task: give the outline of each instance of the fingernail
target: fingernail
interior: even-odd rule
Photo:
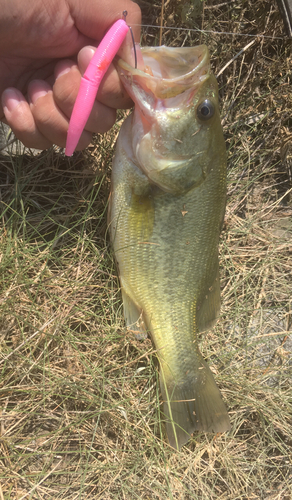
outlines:
[[[29,83],[28,90],[28,94],[30,101],[33,105],[35,105],[38,99],[47,95],[51,88],[45,81],[39,80],[34,80]]]
[[[70,71],[71,71],[71,68],[65,67],[67,68],[65,68],[61,70],[56,73],[56,80],[62,76],[66,74]]]
[[[8,112],[11,113],[22,101],[23,103],[24,98],[20,91],[16,89],[12,88],[6,88],[2,94],[2,105],[5,115],[7,111]]]
[[[71,61],[69,61],[69,62],[65,60],[58,63],[55,69],[55,76],[56,80],[62,76],[68,73],[72,70],[77,70],[77,65]]]
[[[37,104],[36,103],[39,98],[44,96],[47,95],[48,91],[42,90],[38,90],[40,91],[31,92],[30,95],[30,99],[33,104]]]

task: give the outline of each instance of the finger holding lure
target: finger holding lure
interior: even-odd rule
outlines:
[[[120,19],[113,24],[106,34],[97,48],[81,80],[80,87],[70,120],[67,137],[65,154],[70,157],[75,149],[91,112],[101,82],[111,63],[121,46],[129,30],[133,39],[132,31],[126,23],[125,20],[127,12],[123,11],[124,19]],[[137,65],[135,52],[135,66]]]

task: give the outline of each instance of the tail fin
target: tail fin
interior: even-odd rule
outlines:
[[[164,380],[162,366],[160,377],[160,381],[164,405],[164,411],[166,418],[166,429],[170,445],[174,448],[179,449],[189,440],[192,432],[196,430],[215,433],[230,430],[230,423],[228,414],[220,392],[216,384],[212,374],[206,362],[202,358],[198,376],[195,372],[193,377],[188,376],[186,381],[176,385],[174,380]]]

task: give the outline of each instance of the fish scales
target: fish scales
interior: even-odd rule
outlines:
[[[134,331],[150,331],[160,363],[160,381],[168,439],[171,445],[178,449],[187,441],[194,430],[220,432],[230,428],[228,414],[210,370],[199,351],[197,336],[199,332],[211,327],[217,316],[220,305],[218,242],[225,209],[226,185],[226,169],[225,148],[218,109],[217,84],[209,68],[209,55],[205,45],[189,49],[173,49],[161,48],[162,75],[168,75],[169,86],[151,81],[160,78],[130,67],[119,61],[122,81],[136,104],[134,113],[125,120],[119,135],[113,167],[109,216],[110,232],[120,277],[126,323]],[[203,102],[214,113],[208,119],[197,112]],[[177,72],[171,67],[176,54],[183,59]],[[151,49],[145,49],[147,64],[151,64]],[[160,49],[155,51],[156,73]],[[166,51],[168,58],[166,67],[163,55]],[[167,91],[167,97],[160,95]]]

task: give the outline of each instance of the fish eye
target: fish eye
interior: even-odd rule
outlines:
[[[207,120],[213,117],[215,111],[213,103],[208,99],[206,99],[198,105],[197,110],[197,115],[199,119],[203,120]]]

